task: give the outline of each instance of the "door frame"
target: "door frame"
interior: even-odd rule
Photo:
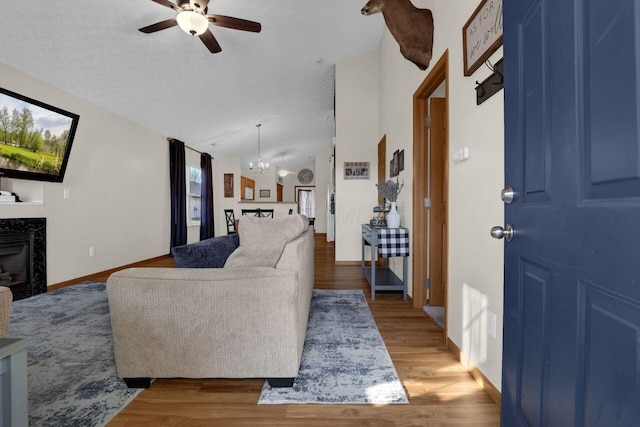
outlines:
[[[444,120],[446,128],[449,129],[449,71],[448,48],[433,67],[431,71],[413,95],[413,190],[412,271],[413,308],[422,308],[426,302],[426,290],[423,284],[423,279],[427,274],[427,266],[428,242],[422,236],[427,236],[428,224],[424,200],[429,195],[427,186],[428,168],[423,167],[428,163],[429,154],[426,143],[428,131],[425,121],[428,109],[428,99],[444,81],[446,90],[445,105],[446,112]],[[447,322],[448,312],[447,308],[448,294],[448,286],[445,290],[445,319],[444,332],[445,342],[447,339]],[[449,153],[445,153],[445,164],[444,177],[446,189],[448,187],[448,165]],[[446,146],[449,147],[449,132],[447,131],[445,136]],[[447,240],[445,247],[449,247]],[[445,275],[448,277],[448,270]]]

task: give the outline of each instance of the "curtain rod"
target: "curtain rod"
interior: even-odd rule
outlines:
[[[167,141],[171,142],[174,141],[182,142],[185,146],[185,148],[187,148],[199,154],[203,154],[203,152],[202,152],[191,147],[187,145],[182,141],[175,138],[167,137]],[[213,160],[214,158],[214,156],[208,153],[205,153],[210,155]]]

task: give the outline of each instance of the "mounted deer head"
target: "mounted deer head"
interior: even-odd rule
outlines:
[[[428,67],[432,56],[434,25],[431,10],[417,8],[408,0],[370,0],[361,10],[362,15],[369,15],[382,12],[387,27],[400,46],[400,51],[405,58],[417,65],[419,69],[424,70]]]

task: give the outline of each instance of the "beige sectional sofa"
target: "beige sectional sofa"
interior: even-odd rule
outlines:
[[[240,228],[240,245],[227,260],[224,268],[144,268],[128,269],[114,274],[107,280],[107,286],[114,339],[116,365],[119,377],[124,378],[129,386],[148,387],[151,378],[268,378],[272,386],[291,386],[298,372],[306,331],[314,279],[314,241],[313,230],[304,216],[291,216],[271,219],[242,217]]]
[[[8,337],[7,336],[10,321],[11,309],[11,305],[13,300],[13,296],[11,291],[8,287],[0,286],[0,338]]]

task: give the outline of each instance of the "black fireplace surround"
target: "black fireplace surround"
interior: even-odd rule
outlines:
[[[46,272],[46,218],[20,218],[16,219],[0,219],[0,265],[11,274],[11,281],[1,281],[2,285],[11,288],[14,300],[26,298],[37,294],[46,292],[47,287]],[[6,280],[7,273],[3,276]]]

